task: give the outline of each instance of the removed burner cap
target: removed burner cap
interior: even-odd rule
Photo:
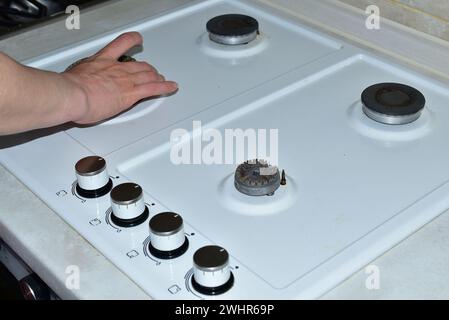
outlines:
[[[234,184],[237,190],[245,195],[254,196],[274,195],[275,191],[280,187],[280,174],[278,168],[273,166],[268,165],[264,160],[251,160],[239,165],[236,170]]]
[[[385,124],[396,125],[407,124],[416,121],[420,116],[425,106],[426,102],[424,95],[421,92],[414,88],[403,84],[395,83],[380,83],[369,87],[363,91],[362,96],[363,110],[366,115],[373,120]]]
[[[237,45],[246,44],[256,39],[259,32],[259,25],[257,20],[249,16],[240,14],[228,14],[215,17],[208,21],[206,28],[209,33],[209,36],[212,41],[220,44],[229,45]]]

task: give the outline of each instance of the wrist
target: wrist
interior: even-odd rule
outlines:
[[[61,75],[67,83],[66,85],[69,93],[66,95],[66,99],[64,105],[64,115],[66,122],[75,122],[83,117],[87,112],[89,108],[88,97],[86,90],[77,78],[77,76],[69,73],[62,73]]]

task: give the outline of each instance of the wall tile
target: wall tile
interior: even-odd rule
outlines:
[[[440,38],[449,41],[449,0],[338,0],[340,1],[358,8],[363,9],[372,4],[376,5],[380,8],[381,14],[383,17],[397,22],[420,31]]]

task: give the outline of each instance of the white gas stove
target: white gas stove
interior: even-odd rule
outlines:
[[[85,128],[66,127],[2,138],[1,162],[66,221],[150,295],[160,299],[265,299],[316,298],[449,208],[449,150],[448,146],[449,90],[444,85],[305,26],[280,13],[254,2],[209,0],[196,2],[100,37],[67,47],[27,62],[31,66],[60,72],[78,59],[92,54],[123,31],[140,31],[145,39],[145,48],[131,53],[135,59],[151,62],[168,78],[178,82],[180,89],[175,95],[145,101],[129,111],[101,124]],[[270,145],[270,152],[263,157],[251,147],[254,137]],[[241,157],[243,145],[251,149]]]

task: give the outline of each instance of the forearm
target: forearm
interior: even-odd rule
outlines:
[[[82,90],[72,83],[61,74],[39,70],[23,66],[17,63],[9,57],[0,52],[0,135],[8,134],[40,128],[53,126],[73,120],[73,106],[80,104],[79,107],[82,108],[83,100],[83,94]]]

